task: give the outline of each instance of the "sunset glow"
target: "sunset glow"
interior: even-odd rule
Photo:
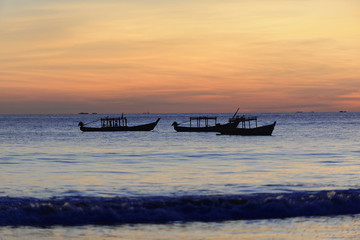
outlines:
[[[240,112],[272,112],[360,110],[360,2],[356,0],[296,0],[292,1],[236,0],[215,1],[195,0],[187,1],[144,0],[120,1],[69,0],[59,1],[33,0],[3,0],[0,4],[0,114],[41,113],[69,113],[88,112],[111,113],[125,112],[129,113],[146,112],[231,112],[240,107]]]

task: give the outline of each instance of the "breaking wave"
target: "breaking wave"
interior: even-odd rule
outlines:
[[[305,216],[320,216],[354,214],[360,213],[360,189],[350,189],[348,190],[338,190],[311,192],[303,192],[243,195],[214,195],[169,197],[165,196],[153,197],[84,197],[76,196],[59,198],[55,197],[47,199],[0,197],[0,226],[44,226],[61,225],[65,226],[92,225],[105,225],[151,223],[188,222],[194,221],[209,222],[216,221],[239,220],[282,218]]]

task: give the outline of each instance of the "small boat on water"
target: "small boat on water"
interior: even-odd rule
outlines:
[[[84,124],[83,122],[79,122],[78,126],[79,126],[81,131],[86,132],[100,132],[119,131],[149,131],[153,130],[160,120],[160,118],[159,118],[154,122],[146,124],[133,126],[128,126],[127,123],[127,118],[122,115],[121,117],[115,118],[110,118],[108,117],[98,120]],[[101,121],[101,127],[87,127],[85,126],[89,124],[97,121]]]
[[[241,126],[242,127],[230,128],[226,128],[222,129],[219,131],[221,135],[234,135],[253,136],[268,136],[272,135],[272,133],[276,124],[276,121],[270,125],[266,125],[258,127],[257,124],[257,117],[244,117],[244,116],[240,118]],[[251,127],[251,126],[250,122],[255,121],[255,127]]]
[[[229,119],[228,123],[223,124],[217,123],[217,117],[209,117],[205,116],[195,117],[190,117],[189,124],[190,122],[189,126],[180,126],[181,123],[173,122],[172,125],[177,132],[219,132],[223,129],[232,128],[236,128],[240,122],[240,117],[236,116],[239,109],[238,109],[231,119]],[[209,124],[209,120],[211,123],[213,120],[213,124]]]

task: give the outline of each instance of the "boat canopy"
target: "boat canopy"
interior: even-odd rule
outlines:
[[[248,127],[251,128],[250,123],[252,122],[250,121],[255,121],[256,126],[257,128],[257,117],[255,116],[246,117],[244,116],[239,117],[241,118],[236,117],[240,120],[241,124],[241,128],[246,128],[246,123],[248,123]]]
[[[205,125],[205,127],[208,127],[209,125],[209,120],[213,120],[216,126],[217,122],[217,117],[212,117],[203,116],[199,117],[190,117],[190,128],[192,124],[192,121],[196,121],[196,127],[201,127],[201,122],[204,121]]]
[[[105,117],[107,118],[101,118],[101,127],[118,127],[127,126],[127,118],[122,116],[123,117],[114,118]]]

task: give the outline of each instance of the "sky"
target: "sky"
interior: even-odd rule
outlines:
[[[0,0],[0,114],[41,114],[91,112],[104,113],[136,113],[233,112],[239,107],[241,112],[351,111],[360,111],[360,0],[352,0],[142,0]]]

